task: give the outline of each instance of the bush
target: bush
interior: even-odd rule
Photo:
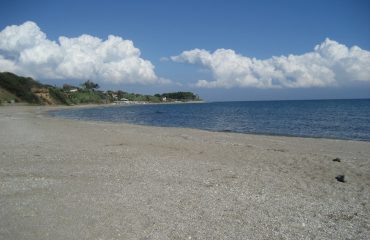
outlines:
[[[62,89],[51,87],[53,88],[49,88],[49,93],[52,98],[58,103],[61,104],[70,105],[71,103],[67,97],[61,90]]]
[[[103,98],[99,92],[82,91],[80,92],[69,93],[68,96],[69,101],[74,104],[78,104],[97,103],[103,103],[105,102],[105,98]]]

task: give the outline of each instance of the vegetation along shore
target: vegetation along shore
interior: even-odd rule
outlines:
[[[191,92],[176,92],[148,95],[134,93],[130,93],[120,90],[114,91],[110,90],[104,91],[99,90],[99,85],[89,80],[83,83],[79,86],[76,86],[65,84],[61,87],[53,86],[41,83],[29,77],[18,76],[9,72],[0,73],[0,105],[18,103],[22,103],[38,105],[67,105],[90,104],[128,103],[157,103],[201,101],[199,96]]]

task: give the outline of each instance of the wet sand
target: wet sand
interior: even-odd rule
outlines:
[[[44,114],[48,107],[17,106],[13,107],[0,107],[0,239],[368,239],[370,232],[370,142],[364,142],[227,133],[220,133],[189,129],[152,127],[110,123],[75,121],[48,117]],[[345,183],[335,180],[337,175],[345,175]],[[332,161],[340,157],[340,162]]]

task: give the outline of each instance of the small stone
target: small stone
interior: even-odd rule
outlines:
[[[331,161],[337,162],[341,162],[341,159],[339,158],[335,158]]]
[[[345,180],[345,176],[343,175],[338,175],[337,177],[336,175],[336,180],[340,182],[344,182],[342,183],[347,182]]]

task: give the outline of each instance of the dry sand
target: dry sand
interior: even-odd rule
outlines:
[[[367,239],[370,235],[370,142],[267,136],[227,133],[217,133],[198,130],[151,127],[122,124],[87,122],[59,119],[43,116],[47,107],[0,107],[0,239]],[[334,177],[344,173],[346,182],[338,182]],[[341,162],[331,161],[339,156]]]

